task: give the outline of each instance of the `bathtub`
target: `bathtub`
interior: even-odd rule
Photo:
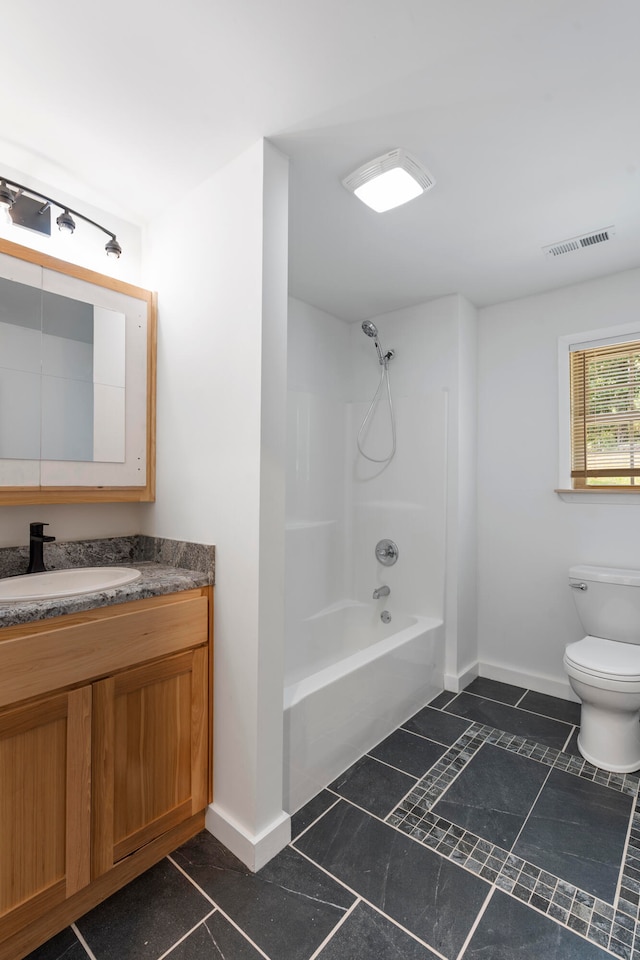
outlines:
[[[442,689],[444,650],[444,629],[442,619],[394,614],[389,624],[380,621],[380,605],[345,602],[304,621],[294,644],[289,644],[285,660],[284,717],[284,806],[291,814],[326,786],[359,757],[390,733]]]

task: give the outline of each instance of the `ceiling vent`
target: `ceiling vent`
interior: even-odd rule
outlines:
[[[542,248],[544,254],[553,257],[579,250],[607,241],[615,234],[615,226],[607,226],[609,227],[580,236],[568,239]]]

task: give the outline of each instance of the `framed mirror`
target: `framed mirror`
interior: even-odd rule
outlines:
[[[152,501],[155,496],[155,411],[156,299],[151,292],[0,239],[0,504],[23,504],[116,501]]]

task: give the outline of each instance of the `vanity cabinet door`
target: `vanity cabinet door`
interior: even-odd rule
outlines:
[[[179,655],[125,671],[93,685],[93,812],[92,876],[97,877],[142,846],[206,807],[208,796],[208,650],[204,645]]]
[[[90,882],[91,774],[91,686],[36,700],[20,707],[0,710],[0,940],[4,940],[78,891]]]

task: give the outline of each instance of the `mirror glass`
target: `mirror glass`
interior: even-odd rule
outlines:
[[[125,314],[120,312],[0,277],[0,459],[123,463],[125,459]]]

